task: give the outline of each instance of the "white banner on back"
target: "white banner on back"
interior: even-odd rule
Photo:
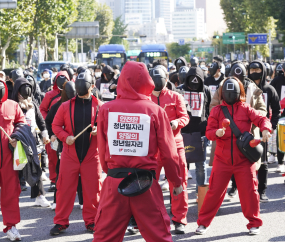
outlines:
[[[113,112],[109,112],[108,119],[108,133],[107,131],[109,150],[111,155],[137,156],[147,156],[149,151],[150,122],[150,116],[145,114],[129,113]]]

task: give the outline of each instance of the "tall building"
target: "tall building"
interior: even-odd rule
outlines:
[[[198,8],[200,9],[194,8],[185,8],[179,7],[177,8],[176,8],[173,14],[172,20],[172,24],[173,28],[172,30],[174,38],[174,40],[178,41],[180,39],[191,39],[195,38],[200,39],[204,39],[206,36],[206,26],[204,20],[204,9]]]
[[[176,2],[175,1],[177,0],[155,0],[155,18],[164,18],[166,28],[168,33],[172,33],[172,14],[174,10]]]
[[[176,8],[180,7],[189,8],[194,8],[192,9],[196,8],[196,1],[201,1],[199,0],[176,0]]]

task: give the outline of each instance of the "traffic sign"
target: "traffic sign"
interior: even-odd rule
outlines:
[[[248,44],[256,45],[263,44],[267,44],[267,35],[269,34],[265,33],[261,33],[263,34],[248,34]]]
[[[245,44],[245,36],[244,32],[232,32],[230,33],[224,33],[223,36],[223,44]]]
[[[198,50],[198,52],[204,52],[213,53],[214,51],[214,47],[199,47]]]
[[[180,45],[184,45],[185,43],[185,39],[179,39],[178,44]]]

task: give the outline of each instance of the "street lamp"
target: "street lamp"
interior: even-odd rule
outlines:
[[[235,53],[235,36],[229,36],[230,39],[233,39],[234,51],[234,55]]]

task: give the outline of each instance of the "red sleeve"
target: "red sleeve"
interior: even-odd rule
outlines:
[[[41,103],[39,108],[42,115],[44,119],[46,118],[48,111],[49,106],[51,99],[49,94],[47,93],[46,93],[44,98]]]
[[[179,158],[177,152],[176,144],[174,138],[168,119],[166,112],[162,109],[161,110],[157,122],[157,129],[156,131],[158,147],[159,148],[161,160],[164,167],[167,179],[169,179],[173,185],[175,187],[179,187],[181,185],[181,181],[179,163]]]
[[[66,132],[63,128],[63,126],[66,126],[64,118],[64,106],[66,106],[62,104],[59,108],[54,118],[52,125],[52,130],[56,136],[60,141],[65,142],[67,137],[70,136],[68,132]]]
[[[107,134],[105,131],[105,121],[107,125],[107,117],[105,120],[105,114],[106,114],[105,110],[100,109],[99,113],[98,113],[97,132],[97,140],[99,155],[101,165],[104,172],[106,173],[108,172],[108,168],[107,163],[105,160],[105,155],[107,143]]]
[[[177,97],[176,104],[176,113],[178,117],[176,120],[177,122],[178,120],[178,128],[180,129],[185,127],[189,122],[190,121],[189,116],[187,113],[186,106],[184,100],[184,99],[180,93]]]
[[[259,111],[258,111],[254,109],[249,106],[248,107],[248,115],[250,119],[253,123],[255,126],[259,127],[261,132],[265,130],[267,130],[271,132],[272,128],[272,126],[270,120],[268,118],[261,115],[260,115]]]
[[[26,120],[24,115],[21,109],[17,103],[16,108],[16,113],[14,121],[14,124],[21,123],[22,123],[26,124]]]
[[[209,140],[214,141],[219,137],[216,136],[216,132],[219,128],[219,122],[217,116],[217,112],[219,107],[214,107],[211,111],[208,120],[206,130],[206,136]]]

